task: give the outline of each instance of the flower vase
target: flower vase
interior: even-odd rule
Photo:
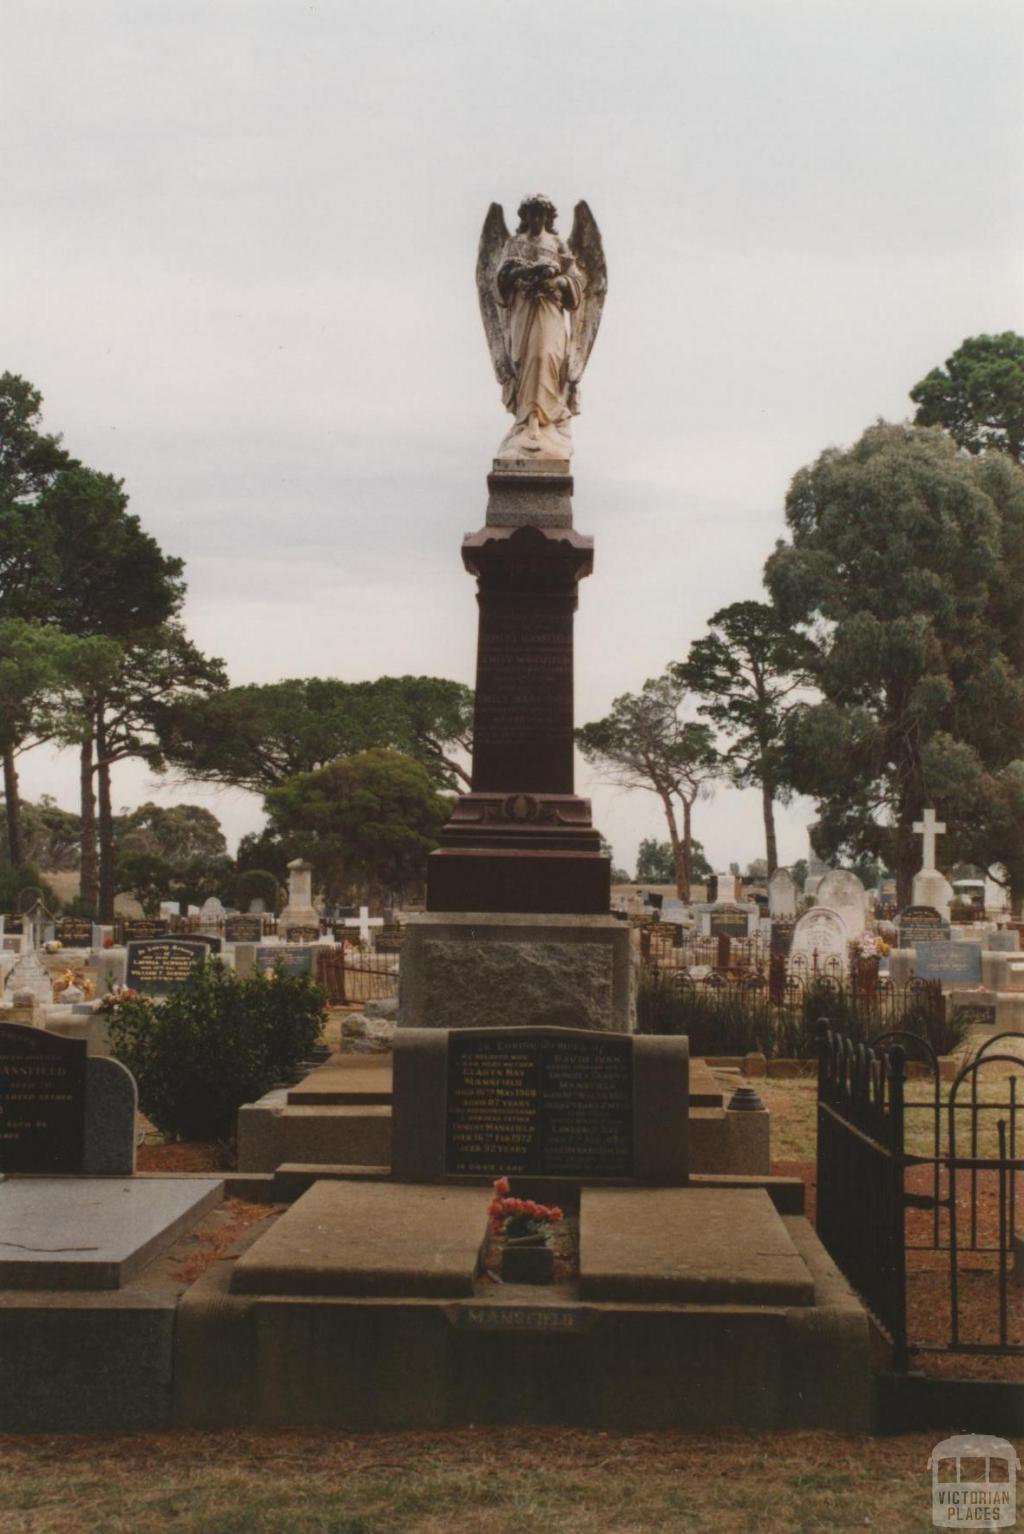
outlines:
[[[501,1275],[505,1283],[547,1284],[554,1278],[554,1253],[544,1232],[519,1236],[506,1236],[502,1250]]]

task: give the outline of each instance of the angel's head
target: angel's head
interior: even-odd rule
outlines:
[[[523,199],[518,208],[518,213],[520,221],[517,233],[538,235],[542,229],[553,233],[557,210],[552,202],[543,194],[534,194]]]

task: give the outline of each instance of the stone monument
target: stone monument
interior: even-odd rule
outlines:
[[[476,278],[484,327],[504,401],[515,419],[489,474],[485,526],[463,539],[462,562],[478,584],[479,621],[471,792],[460,797],[428,863],[427,913],[409,921],[403,952],[400,1013],[405,1026],[491,1026],[509,1022],[622,1030],[631,1026],[628,930],[610,915],[610,871],[588,801],[576,795],[574,781],[573,630],[579,582],[593,570],[593,541],[573,529],[570,418],[578,410],[579,381],[599,325],[607,279],[600,235],[586,203],[578,204],[567,245],[554,233],[555,209],[545,198],[531,197],[520,204],[520,230],[510,237],[501,208],[492,204],[482,232]]]
[[[913,831],[922,836],[922,867],[913,880],[912,893],[913,906],[929,906],[935,909],[945,921],[949,921],[950,909],[954,896],[951,884],[937,869],[935,864],[937,836],[945,833],[946,825],[937,820],[934,809],[929,807],[924,810],[921,821],[914,822]]]
[[[312,892],[312,864],[300,858],[288,862],[289,888],[287,903],[278,918],[278,930],[283,936],[289,927],[315,927],[319,934],[320,915],[313,905]]]

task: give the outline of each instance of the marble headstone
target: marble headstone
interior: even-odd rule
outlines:
[[[822,876],[816,892],[816,904],[836,911],[845,922],[849,938],[854,940],[864,931],[867,920],[867,895],[863,885],[856,875],[844,870],[830,870]]]
[[[848,930],[844,919],[835,911],[823,906],[815,906],[801,917],[795,926],[790,951],[790,962],[809,972],[845,973],[848,966]]]
[[[770,915],[774,918],[786,920],[795,916],[797,907],[797,886],[789,869],[779,868],[771,877],[768,883],[769,909]]]

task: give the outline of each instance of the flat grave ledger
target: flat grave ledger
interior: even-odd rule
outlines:
[[[261,943],[263,932],[262,916],[258,914],[239,914],[226,917],[224,924],[224,940],[229,943],[244,942]]]
[[[521,1028],[397,1029],[394,1036],[393,1135],[392,1172],[398,1180],[429,1181],[468,1177],[492,1179],[502,1175],[660,1182],[679,1186],[687,1181],[688,1046],[685,1038],[627,1035],[570,1028],[540,1026]]]
[[[980,984],[982,976],[982,946],[978,944],[947,940],[926,942],[915,946],[915,966],[917,979],[936,980],[953,983]]]
[[[287,927],[285,933],[285,941],[289,944],[311,944],[318,943],[321,935],[319,926],[297,925]]]
[[[273,971],[279,964],[285,974],[294,976],[313,975],[314,954],[311,946],[287,945],[280,944],[272,946],[261,946],[256,949],[256,968],[261,971]]]
[[[450,1174],[532,1174],[550,1176],[597,1175],[632,1177],[632,1042],[624,1036],[506,1037],[490,1032],[482,1036],[463,1031],[449,1039],[445,1165]]]
[[[90,948],[92,944],[93,927],[92,918],[63,917],[58,920],[55,927],[55,939],[64,946]]]
[[[749,914],[745,911],[712,910],[709,915],[709,935],[714,938],[725,937],[736,939],[747,938],[749,930]]]
[[[85,1040],[69,1039],[26,1025],[0,1023],[0,1173],[130,1174],[134,1171],[137,1095],[133,1077],[119,1061],[106,1057],[89,1057]]]
[[[163,995],[178,989],[187,981],[198,964],[220,951],[220,938],[188,935],[132,940],[127,943],[126,986],[147,995]]]

